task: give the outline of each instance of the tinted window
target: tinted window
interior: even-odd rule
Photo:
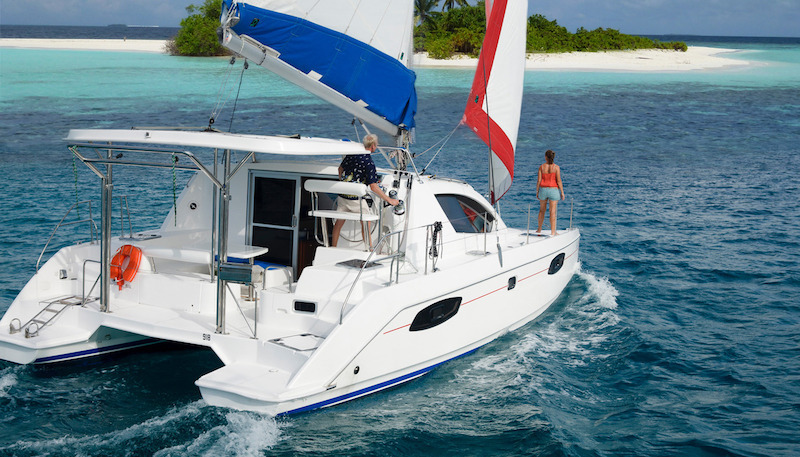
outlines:
[[[428,306],[419,312],[418,312],[409,329],[411,331],[416,331],[425,330],[439,325],[450,319],[458,312],[462,299],[461,297],[454,297],[445,299]]]
[[[258,260],[283,265],[292,265],[293,232],[289,230],[274,229],[263,227],[254,226],[252,236],[252,245],[257,246],[268,247],[269,251],[265,254],[256,258]]]
[[[547,274],[551,275],[556,273],[560,270],[563,265],[565,257],[565,253],[560,253],[552,260]]]
[[[253,223],[280,226],[291,226],[295,207],[295,180],[257,177],[254,184],[253,203]]]
[[[476,201],[461,195],[442,194],[436,196],[438,201],[456,232],[463,233],[480,233],[486,231],[490,231],[493,218],[491,211],[486,208]]]

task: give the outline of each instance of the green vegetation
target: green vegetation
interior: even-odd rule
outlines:
[[[672,42],[664,43],[644,37],[622,34],[618,30],[600,28],[590,31],[582,27],[572,34],[564,26],[559,26],[555,20],[551,21],[539,14],[528,17],[526,48],[528,52],[568,52],[579,51],[592,52],[612,50],[653,49],[671,49],[681,51],[687,51],[687,45],[682,42]]]
[[[414,44],[416,52],[427,51],[430,57],[441,59],[450,57],[455,53],[467,54],[476,58],[479,53],[485,31],[486,20],[485,15],[484,4],[481,0],[477,6],[464,6],[441,12],[431,11],[423,13],[418,10],[417,17],[428,17],[414,29]],[[420,1],[416,1],[419,7]]]
[[[437,3],[426,0],[417,0],[415,4],[417,11],[418,24],[414,34],[415,51],[420,52],[427,51],[430,57],[440,59],[448,58],[457,53],[464,54],[475,57],[479,54],[486,24],[483,0],[475,6],[463,6],[440,12],[432,11]],[[581,27],[573,34],[555,21],[548,20],[542,15],[537,14],[528,18],[526,48],[529,53],[621,50],[644,49],[669,49],[687,51],[687,45],[682,42],[663,43],[643,37],[622,34],[618,30],[600,28],[590,31]]]
[[[440,0],[415,0],[415,18],[418,24],[414,31],[414,45],[416,53],[427,51],[431,58],[444,59],[460,54],[478,57],[484,36],[486,23],[484,2],[480,1],[474,6],[467,5],[467,0],[445,0],[441,11],[434,11]],[[663,43],[643,37],[622,34],[617,30],[600,28],[590,31],[581,27],[574,34],[538,13],[528,18],[527,31],[527,53],[647,49],[655,48],[687,51],[687,45],[682,42]],[[221,0],[206,0],[202,5],[191,5],[186,8],[189,16],[181,21],[181,29],[173,40],[167,43],[169,54],[187,56],[215,56],[229,54],[220,44],[216,33],[221,13]]]
[[[192,56],[216,56],[228,54],[227,50],[220,45],[216,31],[219,26],[219,20],[221,13],[221,0],[205,0],[204,5],[189,5],[186,9],[190,15],[179,23],[181,28],[175,38],[167,43],[167,50],[171,55]]]

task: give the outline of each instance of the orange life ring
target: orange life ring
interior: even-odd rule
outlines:
[[[110,277],[118,284],[120,291],[126,282],[132,282],[138,271],[142,257],[142,250],[132,245],[128,244],[121,247],[116,253],[112,260],[110,268]]]

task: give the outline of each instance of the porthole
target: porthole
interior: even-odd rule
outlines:
[[[461,297],[452,297],[440,301],[428,306],[417,313],[410,327],[409,331],[417,331],[429,329],[445,322],[454,316],[459,310],[462,299]]]
[[[548,272],[549,275],[555,274],[557,272],[562,268],[564,262],[565,254],[561,253],[552,259]]]
[[[515,288],[517,280],[515,275],[514,277],[509,278],[508,283],[508,290],[511,290]]]

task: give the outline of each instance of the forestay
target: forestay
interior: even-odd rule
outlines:
[[[488,13],[487,29],[472,87],[462,122],[469,126],[490,148],[490,191],[492,205],[501,198],[510,187],[513,179],[514,159],[520,116],[526,55],[525,50],[527,15],[527,0],[495,0],[487,3]]]
[[[375,0],[356,2],[349,0],[255,0],[240,2],[224,0],[222,22],[227,34],[223,38],[223,45],[249,58],[253,58],[238,48],[245,48],[247,40],[237,41],[238,37],[248,37],[266,48],[263,60],[275,59],[298,71],[289,72],[257,62],[283,77],[389,133],[397,136],[399,128],[413,129],[417,102],[415,88],[415,73],[408,68],[412,50],[413,2],[409,0]],[[333,90],[337,96],[329,95],[326,90]],[[382,126],[382,119],[393,127]],[[371,119],[368,113],[374,113],[376,118]]]

